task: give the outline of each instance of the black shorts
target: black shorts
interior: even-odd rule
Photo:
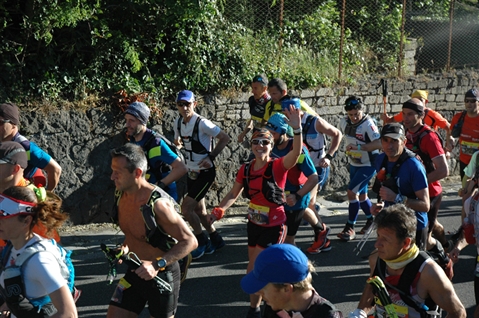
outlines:
[[[266,248],[272,245],[276,244],[280,244],[284,242],[286,234],[287,228],[286,224],[270,227],[263,227],[249,221],[247,224],[248,246],[253,247],[260,246],[258,247]]]
[[[176,313],[180,286],[180,271],[178,261],[166,267],[165,271],[159,273],[158,276],[170,284],[173,290],[171,293],[164,294],[160,294],[159,290],[154,279],[147,281],[142,279],[129,268],[118,284],[110,301],[110,305],[118,307],[135,313],[139,315],[147,303],[149,312],[152,317],[159,318],[165,318],[170,317]],[[130,286],[125,288],[125,285]]]
[[[285,212],[287,219],[286,223],[287,227],[287,235],[290,236],[295,236],[301,223],[305,210],[303,209],[299,209],[301,210],[297,210],[285,211]]]
[[[193,173],[189,172],[187,180],[187,191],[188,191],[187,195],[193,199],[198,202],[202,200],[205,196],[215,179],[216,175],[216,168],[209,168],[211,169],[202,170],[198,173],[193,172]],[[192,179],[193,176],[196,179]]]

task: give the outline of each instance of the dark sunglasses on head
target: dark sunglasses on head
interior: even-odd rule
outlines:
[[[271,143],[270,140],[264,139],[254,139],[256,140],[252,140],[252,144],[255,145],[265,146],[270,144]]]
[[[346,104],[346,110],[351,110],[355,108],[355,106],[356,106],[362,101],[359,99],[353,99],[349,101]]]
[[[254,77],[252,82],[255,83],[260,83],[264,85],[267,85],[266,79],[262,78],[264,77],[258,76],[256,76]]]
[[[465,103],[476,103],[477,100],[475,99],[465,99]]]

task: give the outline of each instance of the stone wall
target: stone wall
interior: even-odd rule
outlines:
[[[114,186],[110,179],[110,165],[109,150],[126,142],[122,133],[123,117],[118,108],[97,107],[86,111],[59,110],[45,114],[40,111],[22,111],[21,132],[27,137],[36,142],[54,157],[64,169],[57,192],[64,200],[64,209],[70,213],[71,220],[76,224],[108,221],[107,214],[112,208]],[[230,189],[241,162],[248,157],[249,149],[237,142],[237,137],[242,130],[249,116],[247,100],[251,93],[242,93],[229,96],[204,96],[200,100],[197,112],[221,126],[231,137],[231,141],[217,159],[217,179],[207,196],[207,204],[211,206],[218,203]],[[450,74],[431,74],[408,78],[404,80],[388,80],[389,90],[387,112],[391,114],[401,111],[401,104],[408,99],[411,92],[416,89],[424,89],[430,92],[428,107],[440,111],[449,121],[453,114],[465,108],[463,101],[465,92],[472,87],[478,87],[478,74],[474,71],[463,71]],[[318,114],[335,126],[344,114],[343,106],[347,96],[356,95],[365,102],[367,112],[378,119],[383,110],[382,96],[376,88],[379,78],[363,78],[358,77],[354,86],[349,87],[341,86],[292,92],[292,94],[298,95],[314,108]],[[331,190],[344,189],[349,180],[347,160],[342,149],[332,163],[332,172],[327,189]],[[173,122],[177,115],[176,109],[164,106],[161,117],[154,128],[171,139]],[[454,157],[449,162],[454,174],[458,174]],[[183,179],[179,188],[185,183]]]

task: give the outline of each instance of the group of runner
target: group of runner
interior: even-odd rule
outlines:
[[[248,210],[248,276],[256,270],[256,260],[272,246],[284,243],[294,244],[294,237],[303,218],[312,226],[315,234],[312,245],[305,250],[309,254],[330,251],[329,229],[319,216],[315,198],[328,178],[331,163],[344,135],[346,139],[346,153],[350,160],[350,183],[348,187],[349,211],[345,227],[337,236],[344,241],[354,240],[356,234],[355,226],[360,208],[366,215],[366,224],[358,233],[366,233],[374,223],[374,215],[402,214],[406,228],[392,227],[392,221],[377,222],[378,231],[386,229],[385,242],[391,243],[391,230],[401,248],[390,251],[392,246],[378,242],[376,246],[380,254],[372,256],[371,267],[373,271],[378,258],[386,261],[386,274],[400,277],[406,265],[418,257],[420,251],[426,251],[437,261],[428,267],[428,274],[439,277],[437,285],[432,286],[419,280],[418,285],[425,288],[418,295],[419,299],[431,298],[452,316],[463,317],[464,309],[456,296],[450,280],[453,274],[452,263],[442,247],[453,249],[456,242],[447,241],[442,226],[437,222],[442,190],[439,180],[448,175],[446,155],[440,134],[422,122],[431,119],[445,130],[449,147],[455,120],[451,125],[438,113],[426,107],[428,92],[420,90],[413,92],[411,99],[403,104],[402,124],[396,123],[394,117],[383,116],[386,125],[380,131],[374,119],[364,113],[364,106],[360,98],[351,95],[345,102],[346,115],[336,128],[319,116],[301,99],[287,94],[287,85],[280,79],[268,80],[265,75],[254,76],[251,84],[253,95],[249,100],[251,117],[237,140],[242,143],[250,132],[251,155],[239,169],[232,188],[209,215],[206,210],[204,199],[215,178],[215,160],[229,141],[229,137],[221,128],[195,112],[197,102],[194,93],[186,90],[179,93],[176,102],[180,116],[173,124],[175,145],[182,150],[186,163],[181,162],[171,149],[159,136],[153,137],[146,125],[149,115],[148,107],[142,103],[132,103],[125,112],[128,133],[132,142],[147,155],[148,168],[138,165],[128,168],[129,158],[125,149],[118,150],[113,160],[124,159],[124,165],[112,165],[114,182],[121,193],[116,200],[120,226],[126,234],[123,249],[128,250],[132,238],[138,244],[152,244],[143,241],[145,216],[141,217],[137,211],[149,204],[162,234],[176,239],[177,244],[156,249],[156,258],[146,255],[142,266],[134,271],[141,278],[150,279],[180,261],[182,275],[173,275],[169,282],[175,287],[184,276],[190,261],[212,253],[224,246],[225,242],[212,225],[224,216],[225,212],[241,194],[250,200]],[[108,317],[126,316],[129,311],[139,313],[146,302],[150,303],[156,300],[155,293],[146,293],[144,283],[128,284],[126,291],[124,282],[120,282],[110,304]],[[156,206],[166,194],[157,188],[165,189],[177,199],[171,183],[187,173],[187,193],[181,205],[182,214],[193,230],[193,235],[182,236],[169,229],[173,226],[158,216],[159,211],[168,215],[181,210],[176,203],[169,213],[166,207]],[[266,291],[270,283],[281,283],[265,280],[266,285],[250,294],[250,306],[246,317],[270,317],[292,315],[294,308],[278,308]],[[174,289],[173,296],[165,300],[168,305],[149,307],[152,316],[174,316],[179,290]],[[313,317],[316,310],[325,310],[323,299],[311,288],[305,288],[305,292],[315,300],[300,317]],[[168,164],[172,169],[155,179],[147,179],[160,162]],[[380,197],[377,203],[372,203],[367,194],[370,181],[381,169],[375,181],[375,190]],[[461,153],[474,142],[465,139],[470,128],[463,128],[464,134],[458,134]],[[361,300],[357,311],[351,313],[352,317],[362,317],[369,305]],[[342,315],[328,302],[325,317],[338,317]],[[156,181],[157,189],[147,188],[144,195],[140,195],[144,186],[143,179]],[[420,309],[406,305],[411,317],[422,314]],[[440,300],[430,287],[449,296],[449,301]],[[476,89],[466,92],[466,100],[471,95],[479,98]],[[263,297],[266,301],[264,313],[259,309]],[[310,273],[309,266],[303,267],[301,276]],[[368,286],[363,296],[369,300],[371,290]],[[175,218],[176,226],[184,230],[184,224]],[[124,184],[121,180],[126,175],[133,182]],[[416,231],[413,237],[403,232],[410,233],[412,223]],[[466,113],[472,118],[477,115],[477,106],[475,112]],[[383,276],[388,288],[391,281]],[[168,307],[162,314],[155,312]],[[153,191],[159,195],[147,195]],[[328,148],[326,139],[331,140]],[[244,284],[245,291],[251,290]],[[402,302],[400,297],[394,301]]]
[[[479,149],[479,130],[478,126],[479,92],[473,88],[465,94],[466,112],[455,115],[450,125],[442,116],[427,107],[427,91],[417,90],[403,105],[402,118],[383,116],[384,126],[380,131],[374,119],[364,112],[363,100],[353,95],[345,100],[346,115],[336,128],[318,115],[301,99],[287,94],[287,85],[280,79],[269,80],[263,75],[257,75],[251,83],[253,94],[249,100],[251,118],[237,140],[242,143],[251,131],[251,156],[239,169],[232,188],[210,214],[206,212],[205,197],[216,176],[215,161],[231,138],[218,126],[195,112],[197,101],[193,92],[184,89],[177,95],[176,104],[179,115],[173,124],[174,136],[173,143],[147,127],[150,115],[149,107],[141,102],[133,102],[124,112],[128,143],[111,151],[112,178],[116,186],[115,203],[112,216],[125,234],[125,240],[116,253],[137,259],[117,285],[108,310],[107,317],[127,317],[139,315],[147,303],[151,317],[174,317],[181,283],[185,279],[190,262],[225,246],[225,241],[213,226],[242,193],[250,200],[247,213],[248,257],[247,275],[242,282],[243,289],[251,295],[247,317],[342,317],[341,313],[311,287],[311,266],[301,251],[294,246],[294,238],[303,218],[314,230],[313,244],[305,251],[312,254],[330,251],[329,228],[320,218],[316,197],[327,181],[332,161],[345,135],[346,153],[350,161],[350,182],[348,187],[349,211],[345,226],[338,236],[342,241],[352,241],[356,235],[355,226],[360,208],[366,214],[366,224],[358,233],[364,234],[375,224],[378,232],[377,253],[370,257],[371,276],[381,277],[391,295],[397,290],[403,273],[413,274],[416,279],[411,290],[397,292],[390,300],[396,304],[395,310],[405,310],[409,317],[424,316],[421,308],[403,299],[403,293],[418,304],[430,299],[452,317],[465,317],[465,312],[452,287],[452,262],[457,260],[466,239],[446,240],[443,227],[436,221],[443,192],[439,180],[448,175],[446,151],[452,151],[454,138],[459,138],[461,173],[464,177],[464,199],[475,198],[479,169],[468,166],[472,154]],[[37,146],[18,137],[18,108],[12,104],[1,104],[0,117],[5,137],[0,145],[0,166],[8,175],[3,176],[4,190],[12,186],[28,184],[23,175],[28,165],[26,153],[38,152]],[[41,184],[52,190],[58,182],[59,166],[50,156],[43,156],[37,167],[48,172]],[[372,299],[382,292],[368,283],[357,308],[349,317],[366,317],[366,312],[372,309]],[[187,191],[180,204],[175,182],[186,175]],[[427,124],[429,118],[446,131],[446,150],[439,134]],[[368,185],[375,174],[374,190],[379,194],[378,203],[372,203],[368,196]],[[382,299],[375,307],[377,315],[385,318],[391,308]],[[17,214],[27,215],[30,210],[19,204],[16,211],[3,209],[4,218]],[[27,238],[41,238],[29,230]],[[264,314],[260,309],[262,299],[266,302]],[[282,259],[291,264],[278,267]],[[51,293],[54,306],[59,300]],[[443,248],[451,251],[451,261]],[[13,135],[21,143],[11,142]],[[434,317],[434,307],[427,313]],[[464,209],[463,218],[471,211]],[[31,225],[38,223],[32,218]]]

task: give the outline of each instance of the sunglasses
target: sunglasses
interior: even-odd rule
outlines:
[[[6,123],[11,123],[11,120],[1,119],[0,120],[0,125],[4,125]]]
[[[264,85],[267,85],[266,80],[265,78],[264,80],[264,78],[260,76],[255,76],[257,77],[254,77],[252,82],[255,83],[260,83]]]
[[[177,106],[182,107],[188,107],[192,104],[189,102],[177,102]]]
[[[475,99],[465,99],[465,103],[475,103],[478,101]]]
[[[353,99],[349,101],[346,104],[346,110],[351,110],[361,102],[360,99]]]
[[[270,140],[264,139],[254,139],[253,141],[252,139],[252,144],[255,145],[266,146],[270,144],[271,142]]]

